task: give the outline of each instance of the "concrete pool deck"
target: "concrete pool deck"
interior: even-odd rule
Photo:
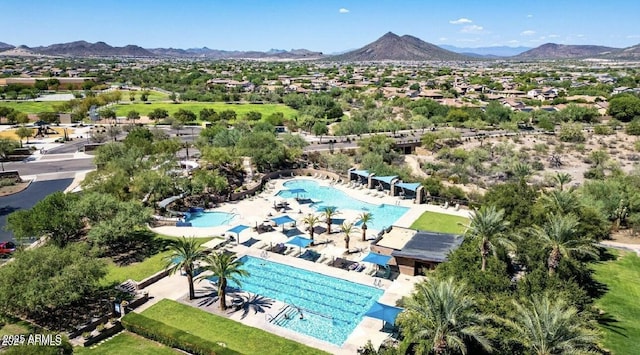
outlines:
[[[356,354],[358,349],[370,339],[375,347],[380,346],[390,335],[381,331],[383,323],[381,320],[365,317],[353,331],[341,347],[270,323],[269,316],[276,316],[285,305],[281,302],[269,299],[270,305],[262,313],[251,310],[222,312],[218,310],[218,304],[206,301],[206,297],[190,301],[186,300],[187,282],[185,276],[173,275],[160,280],[146,288],[152,299],[135,311],[140,312],[164,298],[173,299],[240,322],[334,354]],[[240,256],[264,257],[272,261],[370,286],[377,280],[384,291],[378,302],[393,305],[404,296],[411,294],[415,284],[423,280],[422,276],[409,276],[400,274],[394,281],[372,277],[365,272],[355,272],[337,268],[326,265],[326,260],[336,257],[342,257],[345,251],[342,232],[315,234],[315,240],[330,242],[313,248],[325,258],[325,263],[307,261],[296,257],[267,252],[260,248],[266,245],[285,242],[288,238],[279,225],[275,231],[259,234],[251,229],[247,229],[239,234],[239,243],[233,242],[226,247]],[[153,229],[157,233],[174,236],[210,237],[223,235],[229,229],[238,224],[243,224],[252,227],[270,218],[282,214],[273,208],[274,203],[286,200],[275,195],[278,191],[286,189],[283,184],[299,177],[274,180],[270,182],[266,191],[255,197],[222,205],[214,210],[238,215],[227,225],[207,228],[163,226]],[[351,188],[340,184],[331,184],[331,181],[300,177],[318,182],[323,186],[331,186],[346,193],[351,197],[368,203],[398,205],[410,209],[392,225],[407,228],[426,211],[469,217],[470,211],[425,204],[418,205],[409,200],[402,200],[397,197],[388,196],[378,197],[365,193],[373,190]],[[290,234],[305,234],[301,221],[308,213],[316,213],[315,209],[303,204],[299,204],[293,199],[286,199],[290,204],[290,210],[285,212],[297,221],[296,225],[301,229]],[[350,249],[360,249],[358,253],[345,256],[355,261],[361,260],[369,249],[370,241],[361,241],[359,228],[354,228],[350,243]],[[204,296],[212,292],[211,287],[205,282],[195,283],[196,296]],[[336,217],[351,222],[356,222],[359,211],[341,211]],[[249,246],[241,244],[252,238],[257,241]],[[368,235],[374,235],[377,231],[369,228]],[[339,231],[339,227],[334,225],[333,230]],[[227,303],[233,298],[228,296]],[[318,225],[325,227],[325,222]],[[293,228],[288,224],[287,229]]]

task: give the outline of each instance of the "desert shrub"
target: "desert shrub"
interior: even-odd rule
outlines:
[[[604,125],[597,125],[595,126],[594,127],[594,133],[597,135],[611,135],[614,133],[614,129],[610,126]]]
[[[578,123],[565,123],[561,125],[560,130],[558,135],[560,140],[564,142],[568,142],[579,143],[584,142],[586,139],[584,134],[582,130],[582,124]]]

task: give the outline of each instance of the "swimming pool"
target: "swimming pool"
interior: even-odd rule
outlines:
[[[312,206],[318,207],[329,206],[336,206],[339,212],[342,209],[353,210],[361,212],[370,212],[373,218],[368,224],[369,229],[381,230],[392,225],[410,209],[406,207],[385,204],[377,205],[358,200],[339,190],[330,186],[322,186],[315,181],[306,179],[295,179],[297,180],[287,181],[282,185],[287,189],[278,192],[277,195],[284,198],[306,197],[316,201]],[[306,193],[293,193],[287,190],[304,189]]]
[[[242,290],[280,301],[295,306],[285,310],[288,316],[272,314],[275,318],[272,323],[300,333],[341,346],[362,319],[364,314],[383,295],[383,290],[286,265],[254,257],[245,256],[240,259],[244,262],[244,269],[250,272],[250,276],[240,278]],[[298,309],[303,313],[304,318],[300,320]],[[230,287],[238,286],[230,282]]]
[[[225,212],[214,211],[210,212],[196,212],[191,214],[187,221],[190,222],[193,227],[213,227],[230,224],[236,216],[236,214],[229,213]]]

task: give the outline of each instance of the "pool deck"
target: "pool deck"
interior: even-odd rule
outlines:
[[[278,301],[268,300],[272,303],[260,311],[251,310],[251,303],[248,309],[238,311],[228,310],[225,314],[218,310],[218,304],[208,301],[206,296],[212,292],[211,286],[204,282],[196,283],[196,299],[191,301],[186,300],[186,277],[175,274],[162,279],[146,288],[152,299],[135,311],[140,312],[164,298],[173,299],[240,322],[334,354],[356,354],[358,349],[370,339],[376,348],[388,338],[390,334],[380,331],[383,324],[381,320],[364,317],[341,347],[273,324],[268,321],[269,316],[276,316],[285,304]],[[281,227],[276,227],[276,231],[259,234],[248,228],[239,234],[239,242],[242,243],[252,238],[258,241],[248,247],[234,242],[226,247],[240,256],[247,255],[266,258],[272,261],[374,287],[374,281],[381,283],[379,287],[385,291],[379,300],[383,304],[395,305],[398,300],[412,292],[416,283],[422,281],[425,277],[400,275],[393,281],[371,277],[367,272],[356,272],[337,268],[326,265],[327,260],[337,257],[343,257],[345,249],[342,233],[322,234],[314,236],[316,240],[331,242],[312,248],[323,255],[324,263],[308,261],[288,255],[284,255],[263,251],[262,246],[284,242],[289,238],[281,232]],[[164,226],[153,229],[157,233],[174,236],[206,237],[223,235],[229,229],[238,224],[243,224],[252,227],[269,218],[268,214],[275,216],[282,214],[273,208],[274,203],[285,200],[275,195],[279,191],[284,189],[283,184],[291,178],[272,181],[268,190],[257,196],[240,201],[224,204],[214,210],[238,214],[230,224],[211,228],[174,227]],[[394,225],[407,228],[426,211],[469,217],[469,211],[424,204],[418,205],[409,200],[402,200],[397,197],[387,196],[380,197],[371,195],[372,190],[351,188],[341,184],[331,184],[331,181],[314,179],[322,185],[336,188],[359,200],[375,204],[386,204],[403,206],[411,208]],[[356,248],[361,251],[344,257],[356,261],[362,259],[369,249],[370,241],[361,241],[359,229],[351,235],[350,248]],[[317,212],[307,205],[299,204],[293,199],[287,199],[291,207],[286,213],[299,222],[305,215]],[[337,218],[343,218],[354,223],[359,213],[355,211],[341,211]],[[370,229],[367,234],[372,235],[378,231]],[[305,234],[294,230],[293,234]],[[231,303],[232,294],[226,300]]]

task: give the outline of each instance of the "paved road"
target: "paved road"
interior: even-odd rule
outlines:
[[[52,193],[58,191],[62,191],[68,187],[74,179],[71,178],[65,178],[67,179],[62,179],[42,181],[35,181],[24,191],[8,196],[0,197],[0,241],[5,241],[12,240],[12,233],[5,230],[7,215],[14,211],[22,209],[26,209],[30,208],[43,198]]]
[[[32,162],[10,162],[4,164],[6,170],[17,170],[21,176],[45,174],[54,173],[83,171],[95,169],[93,158],[71,159],[66,154],[61,156],[62,160],[53,159],[51,160],[46,160],[50,158],[56,158],[56,155],[45,155],[46,159]]]

